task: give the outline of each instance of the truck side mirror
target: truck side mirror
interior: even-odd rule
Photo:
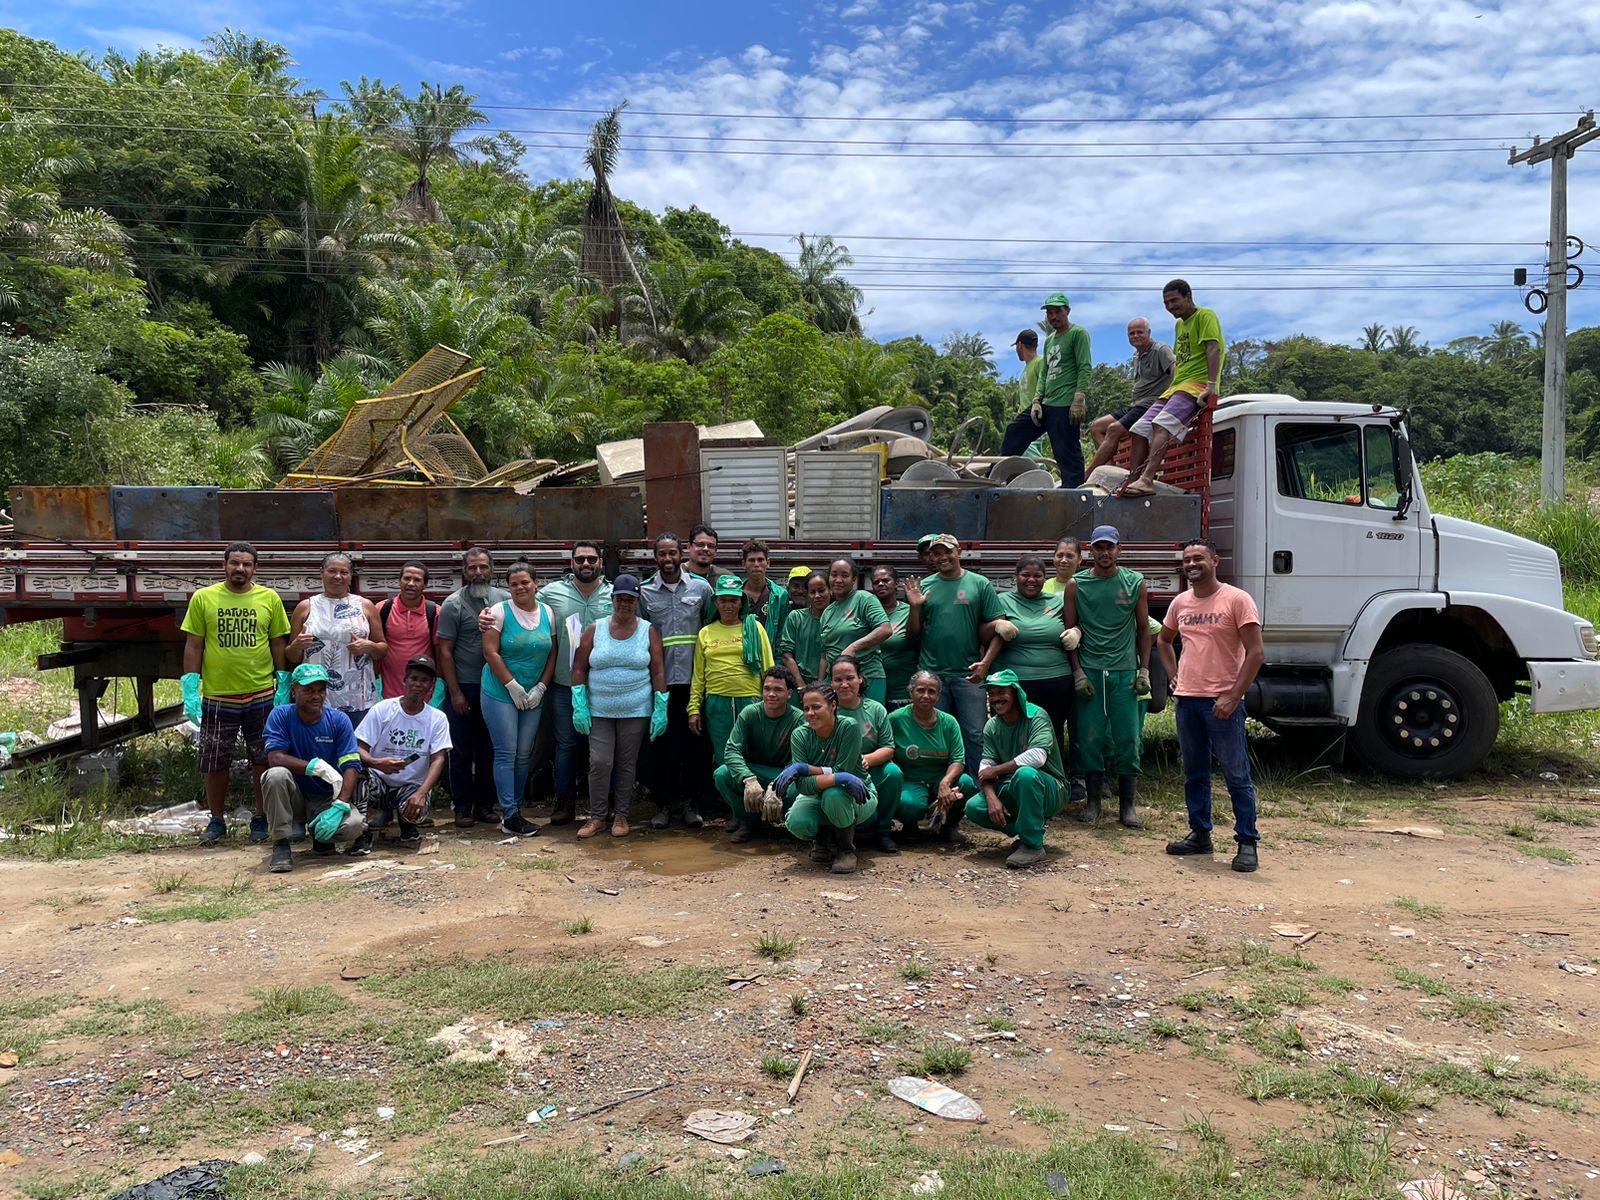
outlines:
[[[1395,441],[1395,453],[1398,497],[1393,521],[1401,521],[1406,519],[1414,499],[1414,460],[1402,413],[1391,422]]]

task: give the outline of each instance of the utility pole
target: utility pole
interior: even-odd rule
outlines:
[[[1565,441],[1567,242],[1567,163],[1579,147],[1600,136],[1592,108],[1579,120],[1575,127],[1543,142],[1537,135],[1528,151],[1511,151],[1508,164],[1551,162],[1551,182],[1548,299],[1545,328],[1545,356],[1541,474],[1541,494],[1546,504],[1564,501],[1565,473]]]

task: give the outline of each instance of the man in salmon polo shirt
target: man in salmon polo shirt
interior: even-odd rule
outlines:
[[[1222,766],[1233,809],[1237,851],[1231,863],[1233,871],[1254,872],[1258,867],[1255,790],[1251,776],[1242,699],[1264,661],[1260,620],[1254,600],[1243,590],[1217,580],[1218,553],[1213,542],[1197,538],[1183,545],[1181,564],[1189,586],[1169,607],[1157,642],[1162,663],[1175,683],[1175,717],[1185,780],[1185,795],[1190,831],[1185,838],[1168,843],[1166,852],[1175,856],[1212,854],[1212,755]],[[1183,656],[1178,660],[1173,647],[1177,637],[1183,638]]]

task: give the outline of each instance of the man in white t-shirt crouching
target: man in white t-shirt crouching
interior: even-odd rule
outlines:
[[[406,664],[401,696],[380,700],[368,711],[355,732],[364,773],[358,792],[358,806],[366,812],[370,828],[381,828],[398,818],[401,845],[415,846],[421,842],[418,824],[426,814],[429,796],[442,777],[452,743],[446,714],[428,705],[438,674],[433,658],[417,655]]]

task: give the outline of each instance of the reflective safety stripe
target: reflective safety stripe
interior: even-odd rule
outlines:
[[[697,634],[685,634],[683,635],[672,635],[663,637],[662,642],[664,646],[682,645],[694,645],[697,640]]]

